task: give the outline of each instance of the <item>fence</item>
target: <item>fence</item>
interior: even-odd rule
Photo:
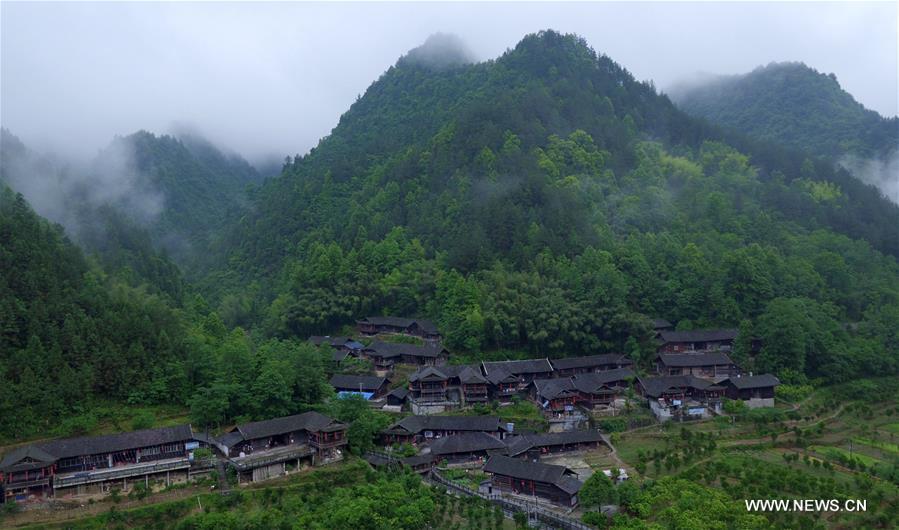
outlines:
[[[64,475],[58,475],[54,477],[54,488],[60,488],[111,480],[132,478],[169,471],[187,469],[191,466],[187,458],[174,460],[160,461],[150,464],[139,464],[122,467],[80,472]]]
[[[511,513],[521,512],[527,514],[530,519],[534,519],[547,525],[565,530],[593,530],[593,528],[578,520],[549,511],[535,504],[509,499],[497,494],[485,494],[471,489],[447,479],[436,470],[432,470],[430,474],[431,480],[445,486],[450,490],[463,495],[480,497],[500,506],[504,512]]]

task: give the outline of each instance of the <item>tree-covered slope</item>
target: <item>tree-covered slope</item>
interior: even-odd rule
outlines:
[[[403,58],[368,89],[313,151],[287,164],[282,175],[261,187],[241,223],[223,238],[219,251],[228,264],[208,276],[205,283],[227,322],[261,324],[265,333],[294,337],[332,330],[365,313],[427,314],[438,320],[452,348],[473,350],[512,347],[555,356],[623,349],[640,358],[653,350],[646,315],[665,316],[685,327],[742,324],[745,330],[797,339],[781,349],[775,340],[757,368],[827,377],[898,367],[896,353],[882,327],[899,299],[899,209],[850,175],[806,154],[716,129],[688,116],[606,56],[597,56],[581,39],[548,31],[528,36],[496,61],[435,66]],[[864,338],[846,332],[844,322],[866,321]]]
[[[253,167],[236,155],[227,156],[199,137],[189,137],[185,140],[165,135],[157,136],[144,130],[126,137],[118,138],[98,156],[94,163],[97,173],[102,173],[109,165],[117,169],[124,162],[121,171],[134,173],[135,185],[158,197],[158,209],[143,224],[160,244],[181,261],[187,261],[202,253],[215,231],[244,207],[247,185],[259,180]],[[117,204],[127,213],[137,199],[129,194]]]
[[[773,63],[743,75],[718,77],[703,83],[682,86],[672,90],[671,94],[679,106],[688,112],[719,124],[737,129],[758,138],[779,142],[823,156],[837,158],[848,154],[864,157],[884,157],[899,147],[899,119],[883,117],[874,111],[867,109],[842,88],[834,75],[821,73],[801,63]]]
[[[237,218],[246,201],[248,187],[257,184],[260,179],[254,168],[237,155],[224,153],[200,136],[157,136],[144,130],[125,137],[117,137],[88,164],[80,165],[63,162],[28,149],[20,140],[4,129],[0,141],[2,160],[0,179],[25,196],[40,214],[64,225],[75,240],[89,251],[100,251],[110,245],[101,245],[110,227],[115,231],[146,231],[156,249],[164,249],[183,265],[202,258],[214,234],[231,218]]]
[[[184,330],[178,313],[163,299],[106,274],[86,259],[80,249],[67,239],[59,225],[52,225],[35,214],[23,198],[4,185],[0,191],[0,293],[0,416],[0,436],[20,436],[51,427],[58,418],[76,411],[92,395],[123,399],[136,390],[145,387],[151,379],[167,374],[181,359],[180,343]]]

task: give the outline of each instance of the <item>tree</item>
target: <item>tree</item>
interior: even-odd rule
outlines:
[[[618,494],[614,484],[604,473],[598,472],[590,476],[584,483],[578,494],[579,502],[586,508],[597,508],[606,504],[618,504]]]

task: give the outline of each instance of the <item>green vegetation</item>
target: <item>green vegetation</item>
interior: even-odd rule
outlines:
[[[409,473],[388,474],[371,470],[364,462],[357,460],[338,469],[322,469],[294,476],[286,483],[276,486],[234,491],[227,495],[205,494],[128,510],[120,510],[113,506],[105,513],[96,517],[63,523],[57,526],[78,530],[107,528],[192,529],[300,528],[357,530],[361,529],[480,528],[504,528],[504,523],[501,512],[497,512],[492,505],[479,499],[458,499],[425,486],[417,475]],[[49,525],[43,528],[54,528],[58,525]]]
[[[715,122],[741,130],[755,137],[781,142],[822,155],[837,157],[847,154],[854,154],[866,157],[882,155],[895,148],[899,123],[897,118],[885,119],[875,112],[867,109],[841,88],[835,76],[821,73],[801,63],[773,63],[759,68],[747,74],[720,78],[711,82],[675,92],[675,99],[687,111]]]
[[[350,452],[364,453],[391,419],[358,398],[335,399],[327,381],[332,355],[305,342],[308,335],[342,332],[363,314],[429,316],[437,323],[455,362],[624,352],[645,372],[656,349],[650,317],[666,317],[683,330],[723,326],[740,328],[733,355],[746,371],[773,372],[783,381],[778,408],[749,410],[728,402],[725,416],[697,424],[628,429],[648,416],[645,409],[598,421],[639,479],[612,488],[600,475],[585,490],[586,520],[600,522],[597,505],[618,498],[623,510],[611,523],[618,528],[737,528],[838,526],[883,527],[897,518],[895,440],[899,360],[899,208],[826,160],[709,126],[677,110],[669,100],[576,37],[548,31],[528,36],[497,60],[474,64],[448,57],[437,69],[414,52],[380,76],[311,153],[286,160],[281,175],[247,191],[253,172],[200,142],[140,133],[115,142],[135,150],[140,172],[172,198],[155,224],[143,225],[114,205],[80,213],[97,230],[79,234],[80,250],[60,229],[37,216],[22,197],[3,187],[0,202],[0,438],[17,439],[126,430],[184,421],[213,430],[236,422],[318,410],[350,423]],[[305,474],[295,483],[110,512],[72,526],[175,528],[476,528],[509,526],[492,506],[431,491],[415,475],[381,475],[354,459],[347,466]],[[876,509],[821,522],[808,515],[747,513],[740,499],[781,495],[869,496]],[[869,142],[848,141],[843,131],[860,125],[847,113],[817,113],[797,146],[865,153],[879,149],[885,132],[874,123]],[[480,405],[459,414],[496,414],[520,428],[542,430],[546,424],[538,407],[522,400],[509,406]],[[169,234],[190,244],[170,249],[188,278],[160,249]],[[812,78],[796,81],[799,94],[819,89]],[[348,360],[346,369],[362,374],[370,364]],[[857,440],[859,454],[845,455],[846,441]],[[131,499],[114,498],[127,504],[150,494],[136,489]],[[749,351],[755,337],[762,351]],[[470,486],[480,477],[465,473]]]

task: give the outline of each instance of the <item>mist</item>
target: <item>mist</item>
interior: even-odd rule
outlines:
[[[899,147],[885,157],[875,158],[864,158],[848,155],[841,158],[838,163],[862,181],[875,186],[880,189],[884,196],[893,202],[899,205]]]
[[[38,214],[64,226],[69,234],[77,239],[85,228],[96,230],[96,226],[87,227],[88,218],[83,214],[107,206],[127,213],[129,218],[143,226],[154,222],[163,210],[165,203],[164,194],[136,169],[133,144],[122,138],[116,138],[90,162],[64,160],[52,154],[41,154],[30,149],[4,129],[0,138],[0,155],[2,159],[0,178],[15,191],[22,194]]]
[[[866,106],[890,117],[897,112],[896,4],[892,3],[709,3],[459,4],[171,3],[83,3],[61,4],[1,2],[0,7],[0,123],[36,151],[83,162],[90,160],[117,135],[126,136],[142,128],[160,135],[172,131],[180,123],[189,123],[216,145],[229,147],[256,165],[274,169],[286,155],[303,154],[331,131],[341,116],[380,74],[435,33],[459,35],[464,61],[493,59],[514,45],[526,34],[549,28],[581,34],[598,52],[608,55],[642,80],[651,80],[663,90],[691,73],[739,74],[773,61],[801,61],[821,71],[835,73],[845,88]]]

